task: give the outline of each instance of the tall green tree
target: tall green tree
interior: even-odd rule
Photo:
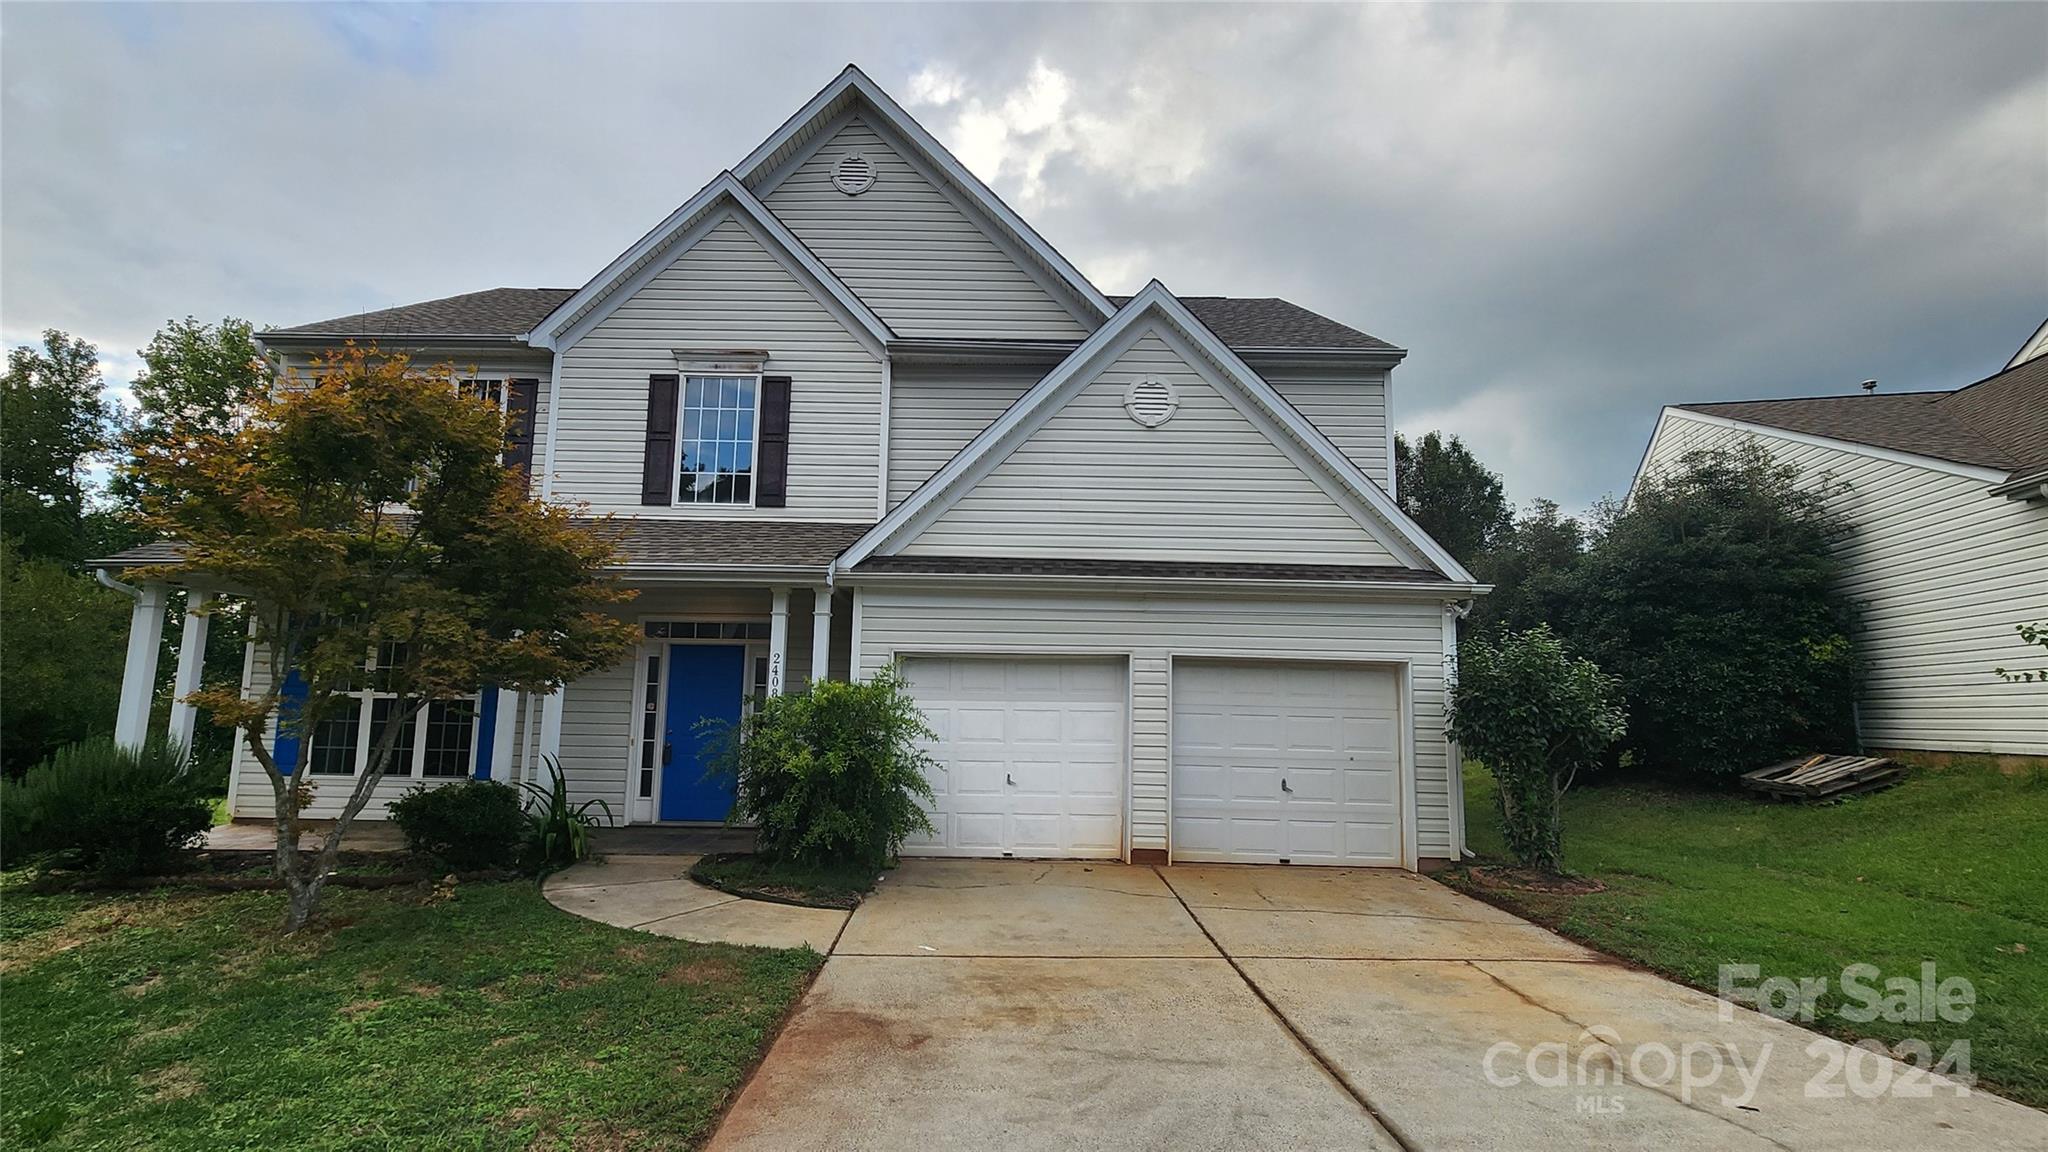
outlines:
[[[1475,574],[1494,589],[1478,601],[1468,623],[1476,630],[1495,633],[1526,631],[1544,623],[1562,635],[1571,635],[1582,564],[1588,544],[1588,531],[1577,518],[1562,514],[1556,502],[1540,498],[1498,535],[1487,552],[1474,567]]]
[[[1431,430],[1414,446],[1398,434],[1395,439],[1396,495],[1401,508],[1450,553],[1468,567],[1475,563],[1513,522],[1500,477],[1484,466],[1455,435],[1447,438]]]
[[[271,655],[271,667],[290,671],[245,701],[235,681],[214,682],[191,699],[238,736],[273,788],[277,868],[290,894],[285,929],[293,932],[312,916],[349,829],[395,761],[397,743],[432,702],[468,698],[486,684],[542,693],[623,658],[639,634],[606,610],[629,595],[603,573],[614,548],[609,531],[532,497],[524,478],[501,465],[505,428],[496,406],[455,388],[450,368],[418,369],[406,357],[350,348],[327,357],[308,380],[255,399],[245,417],[223,432],[180,427],[178,451],[138,452],[143,507],[152,528],[184,545],[186,568],[142,575],[204,575],[230,584],[248,597],[254,639]],[[316,775],[307,770],[325,721],[352,717],[365,685],[390,695],[383,724],[373,725],[367,755],[351,775]],[[318,788],[345,788],[347,797],[318,854],[298,851],[302,814]],[[303,752],[280,764],[267,737],[273,716]]]
[[[137,456],[186,450],[198,436],[228,435],[267,391],[273,378],[255,343],[253,323],[232,316],[211,324],[190,317],[166,322],[139,353],[144,367],[130,384],[137,405],[124,435],[125,461],[114,477],[110,490],[126,511],[133,511],[141,500],[147,474],[136,465]],[[205,678],[208,682],[239,674],[247,631],[244,605],[238,600],[217,601],[210,617],[204,658]],[[206,724],[194,734],[192,763],[211,772],[219,772],[231,753],[232,733]],[[171,605],[165,645],[184,644],[182,605]]]
[[[139,352],[145,366],[131,383],[137,406],[126,445],[131,453],[176,451],[195,436],[228,434],[270,385],[272,377],[257,348],[251,322],[231,317],[214,324],[188,318],[168,321]],[[134,499],[146,473],[131,465],[118,474],[114,489],[125,498]]]
[[[44,332],[42,347],[22,346],[10,350],[4,375],[0,377],[0,533],[16,539],[24,557],[81,560],[97,545],[89,500],[88,469],[94,458],[111,448],[117,429],[115,410],[102,396],[103,380],[95,345],[53,329]]]
[[[1723,778],[1799,752],[1848,749],[1855,744],[1854,706],[1861,666],[1852,640],[1857,606],[1840,588],[1840,549],[1851,529],[1830,504],[1846,486],[1801,472],[1754,443],[1738,449],[1688,453],[1671,475],[1642,481],[1584,559],[1575,642],[1605,669],[1621,679],[1629,712],[1628,747],[1638,764],[1653,770]]]
[[[12,540],[0,541],[0,765],[9,777],[17,778],[62,746],[110,731],[116,714],[130,602],[57,559],[23,557]]]

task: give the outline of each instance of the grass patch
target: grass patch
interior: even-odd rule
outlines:
[[[1721,964],[1758,964],[1762,976],[1825,977],[1831,986],[1812,1027],[1844,1038],[1925,1039],[1940,1053],[1954,1040],[1969,1039],[1973,1071],[1986,1086],[2030,1105],[2048,1107],[2048,884],[2048,779],[2003,775],[1985,761],[1913,770],[1898,787],[1836,804],[1808,806],[1638,784],[1580,787],[1564,800],[1566,867],[1605,884],[1603,891],[1579,895],[1502,890],[1479,885],[1458,869],[1444,877],[1454,885],[1595,947],[1704,990],[1715,991]],[[1939,977],[1966,976],[1977,992],[1973,1018],[1959,1022],[1853,1024],[1838,1017],[1840,971],[1852,962],[1874,964],[1888,977],[1919,977],[1922,961],[1934,961]],[[1492,778],[1475,765],[1465,772],[1469,839],[1485,863],[1502,859]]]
[[[817,954],[674,941],[579,920],[548,905],[529,881],[367,891],[329,889],[324,921],[288,940],[277,935],[283,903],[276,893],[31,894],[16,884],[0,895],[0,995],[6,1014],[5,1060],[0,1066],[0,1144],[8,1147],[197,1149],[338,1148],[691,1148],[702,1141],[819,964]]]
[[[755,854],[726,853],[703,856],[691,869],[692,880],[736,895],[813,907],[851,909],[875,886],[881,871],[853,865],[820,866],[773,862]]]

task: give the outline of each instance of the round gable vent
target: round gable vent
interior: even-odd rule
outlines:
[[[843,157],[834,168],[832,180],[835,188],[847,196],[857,196],[872,187],[876,178],[875,165],[861,153],[853,152]]]
[[[1178,407],[1178,393],[1170,382],[1158,379],[1142,379],[1131,384],[1126,393],[1125,408],[1132,420],[1148,428],[1160,426],[1172,418]]]

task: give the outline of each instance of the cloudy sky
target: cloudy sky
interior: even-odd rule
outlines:
[[[1348,7],[891,7],[7,5],[0,18],[0,332],[13,345],[52,325],[98,342],[117,382],[160,322],[187,313],[284,325],[490,286],[575,286],[763,137],[851,59],[875,77],[1106,291],[1130,291],[1155,275],[1180,294],[1281,295],[1412,350],[1395,379],[1399,426],[1461,433],[1523,499],[1547,494],[1574,508],[1624,487],[1663,402],[1842,392],[1873,376],[1888,390],[1955,387],[1996,370],[2048,313],[2048,5]]]

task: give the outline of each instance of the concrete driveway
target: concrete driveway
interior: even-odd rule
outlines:
[[[1380,871],[991,861],[907,861],[847,923],[832,957],[709,1146],[714,1150],[1143,1148],[1148,1149],[1971,1149],[2048,1147],[2048,1117],[2007,1101],[1901,1073],[1901,1067],[1794,1027],[1741,1009],[1724,1023],[1716,999],[1604,961],[1596,954],[1421,877]],[[1869,1087],[1881,1068],[1901,1090],[1872,1097],[1808,1095],[1832,1055],[1858,1069],[1832,1084]],[[1664,1065],[1665,1050],[1691,1070],[1689,1077]]]

